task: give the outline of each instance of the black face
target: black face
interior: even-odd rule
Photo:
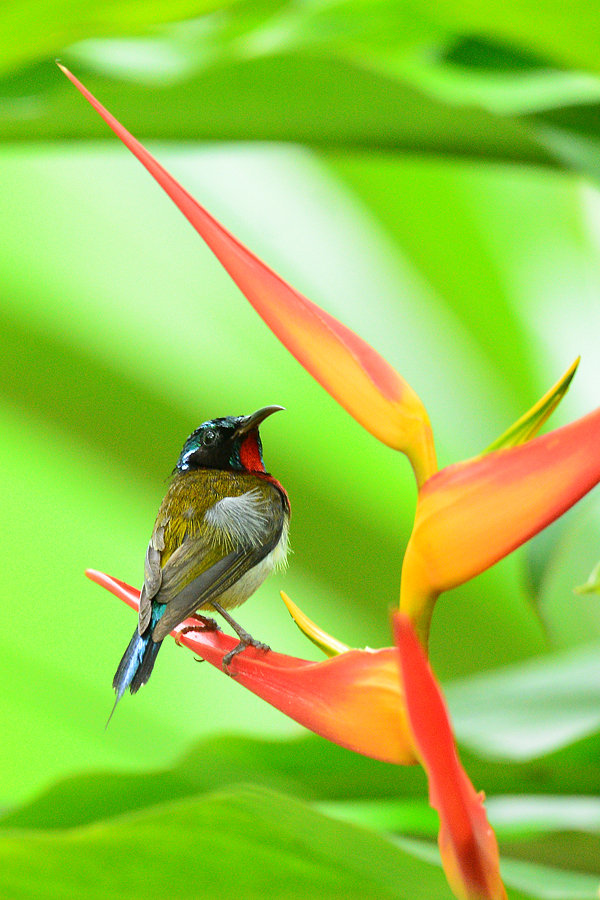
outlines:
[[[246,418],[241,416],[235,417],[230,416],[206,421],[191,434],[185,443],[175,468],[179,471],[186,471],[199,468],[232,469],[241,469],[239,446],[245,434],[240,435],[238,430]]]
[[[283,408],[279,406],[266,406],[248,416],[226,417],[207,421],[194,431],[187,440],[180,455],[175,471],[183,472],[200,468],[261,472],[265,472],[262,454],[262,446],[258,430],[259,425],[269,416]]]

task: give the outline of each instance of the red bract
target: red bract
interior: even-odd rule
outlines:
[[[554,521],[596,485],[600,479],[600,408],[575,422],[519,446],[501,450],[447,467],[430,478],[419,492],[414,528],[406,552],[402,575],[401,608],[415,624],[422,642],[426,645],[433,603],[440,593],[464,583],[486,569]]]
[[[249,647],[231,661],[231,673],[236,681],[307,728],[334,742],[367,756],[394,763],[409,764],[416,761],[410,736],[406,724],[395,649],[367,650],[353,650],[317,663],[284,655],[271,651],[265,652]],[[174,638],[220,670],[223,656],[239,642],[220,631],[190,632],[181,636],[182,629],[197,624],[189,618],[171,632]],[[92,569],[85,571],[88,577],[123,600],[134,609],[138,609],[139,591],[117,579]]]
[[[494,833],[487,819],[481,795],[477,794],[459,760],[444,700],[408,617],[397,612],[394,617],[395,640],[398,649],[409,724],[420,760],[428,775],[431,805],[438,811],[440,822],[438,842],[446,876],[455,895],[462,900],[506,900],[506,893],[500,876],[498,847]]]
[[[362,339],[340,322],[310,301],[267,266],[208,213],[96,99],[62,64],[61,69],[116,134],[153,176],[206,242],[261,317],[296,358],[351,415],[383,442],[406,453],[412,463],[419,485],[436,469],[435,454],[430,423],[423,405],[415,392],[393,367]]]

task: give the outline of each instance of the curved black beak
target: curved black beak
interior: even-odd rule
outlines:
[[[256,428],[269,416],[278,411],[282,411],[286,408],[276,405],[272,405],[261,408],[250,415],[242,418],[239,425],[237,426],[235,434],[239,435],[247,433]]]

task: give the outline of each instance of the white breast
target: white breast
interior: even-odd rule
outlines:
[[[217,531],[223,544],[229,549],[235,544],[247,545],[252,546],[259,542],[268,526],[269,514],[269,507],[266,499],[259,490],[253,489],[240,496],[230,497],[224,497],[207,510],[205,517],[206,523]]]
[[[251,545],[259,541],[266,528],[269,514],[269,504],[258,490],[251,490],[238,497],[226,497],[219,501],[206,512],[205,519],[208,524],[222,532],[224,544],[231,546],[233,542]],[[268,555],[244,575],[219,597],[219,603],[228,608],[239,606],[261,585],[274,568],[285,565],[288,549],[289,516],[285,514],[281,536],[277,544]]]

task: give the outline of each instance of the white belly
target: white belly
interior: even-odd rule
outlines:
[[[252,595],[275,568],[285,564],[288,550],[288,527],[289,523],[286,517],[280,540],[274,549],[262,560],[246,573],[218,598],[218,602],[225,608],[233,608],[242,604]],[[199,612],[208,610],[212,607],[207,603]]]

